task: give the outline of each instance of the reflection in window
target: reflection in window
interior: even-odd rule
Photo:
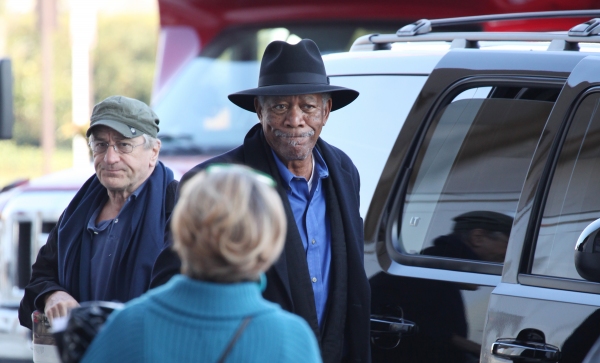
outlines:
[[[437,114],[427,133],[410,177],[402,214],[396,248],[404,254],[423,254],[465,259],[498,262],[503,261],[512,222],[524,180],[534,151],[558,91],[549,97],[545,89],[530,89],[519,87],[482,87],[463,92]]]
[[[581,279],[575,268],[574,261],[574,246],[580,234],[587,225],[600,217],[600,117],[598,113],[600,95],[596,93],[585,98],[580,105],[572,121],[558,161],[545,207],[537,241],[532,269],[532,273],[543,275],[577,279]]]

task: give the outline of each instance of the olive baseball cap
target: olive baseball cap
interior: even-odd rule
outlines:
[[[148,105],[141,101],[123,96],[116,96],[109,97],[95,105],[90,120],[90,126],[85,134],[88,138],[91,134],[92,128],[99,125],[103,125],[111,128],[123,135],[126,138],[134,138],[146,134],[152,137],[156,138],[159,130],[159,118]]]

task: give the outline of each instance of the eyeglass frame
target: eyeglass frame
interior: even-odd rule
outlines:
[[[98,155],[106,153],[108,151],[109,147],[112,147],[114,151],[120,154],[129,154],[133,152],[136,147],[143,145],[145,145],[147,141],[144,138],[144,142],[140,143],[141,144],[134,145],[130,143],[119,141],[113,144],[109,144],[108,142],[102,141],[90,141],[88,144],[93,153],[93,154]],[[99,143],[103,143],[107,145],[105,150],[101,152],[95,151],[93,146],[91,145],[96,142]],[[126,152],[119,149],[117,146],[118,143],[122,143],[124,144],[131,145],[131,151]]]

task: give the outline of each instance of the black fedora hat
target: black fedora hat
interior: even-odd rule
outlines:
[[[330,85],[319,49],[315,42],[309,39],[304,39],[294,45],[281,41],[273,41],[266,47],[261,64],[258,87],[234,93],[228,96],[229,100],[238,106],[248,111],[255,112],[254,103],[255,96],[285,96],[331,92],[332,104],[332,111],[339,109],[353,102],[360,95],[357,91],[342,87]]]

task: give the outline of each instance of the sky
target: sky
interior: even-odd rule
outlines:
[[[157,0],[96,0],[99,12],[113,13],[126,12],[157,12]],[[8,12],[15,13],[30,12],[35,8],[36,0],[4,0]],[[90,2],[95,0],[58,0],[61,7],[68,7],[70,1],[85,1]]]

